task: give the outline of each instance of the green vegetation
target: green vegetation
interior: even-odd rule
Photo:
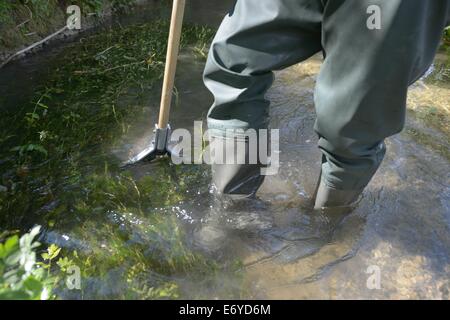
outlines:
[[[82,279],[81,290],[67,290],[62,281],[52,282],[54,295],[61,298],[175,299],[186,296],[176,279],[183,275],[192,275],[192,282],[207,281],[214,285],[217,270],[225,268],[234,274],[240,264],[220,265],[187,247],[185,229],[173,210],[189,198],[189,192],[195,191],[207,195],[209,178],[203,167],[177,167],[165,160],[155,163],[145,177],[135,177],[132,173],[119,169],[119,163],[111,154],[111,147],[118,146],[136,118],[141,116],[147,104],[147,94],[155,84],[159,85],[163,72],[169,24],[163,21],[156,21],[148,24],[117,28],[84,38],[66,48],[58,57],[26,103],[4,113],[0,120],[0,226],[5,231],[18,229],[24,232],[33,225],[43,225],[43,234],[56,234],[55,243],[62,247],[57,267],[48,268],[50,279],[72,265],[80,267]],[[181,46],[195,48],[193,54],[203,52],[213,35],[212,30],[197,26],[185,26]],[[37,289],[29,298],[42,298]],[[232,288],[228,297],[235,296],[239,288]],[[49,251],[43,258],[53,257]],[[47,283],[46,277],[37,280]]]
[[[74,1],[60,0],[5,0],[0,3],[0,23],[10,22],[9,18],[22,9],[23,8],[29,9],[30,17],[43,18],[53,16],[58,8],[65,8],[69,5],[79,5],[83,12],[98,12],[107,7],[117,10],[127,8],[135,2],[134,0],[72,0]]]
[[[16,235],[9,237],[2,244],[0,236],[0,299],[16,299],[39,300],[45,300],[53,298],[52,292],[53,288],[58,281],[58,277],[51,276],[50,271],[53,261],[59,254],[60,248],[53,245],[48,248],[46,252],[42,254],[42,261],[38,263],[36,255],[36,249],[41,245],[35,239],[41,227],[35,227],[30,232],[25,234],[20,238]]]
[[[0,48],[2,52],[5,49],[13,49],[21,45],[30,44],[58,29],[65,25],[66,17],[66,8],[70,5],[74,4],[80,6],[82,14],[86,16],[93,14],[99,15],[106,10],[121,11],[128,9],[136,1],[132,0],[75,0],[71,1],[65,0],[2,0],[0,3]]]
[[[450,26],[445,29],[444,34],[442,41],[442,45],[440,49],[440,50],[444,55],[447,58],[443,59],[442,64],[437,67],[441,69],[439,71],[434,73],[439,76],[434,78],[438,81],[443,81],[449,83],[450,81]]]
[[[445,29],[443,39],[443,47],[444,49],[449,50],[450,48],[450,26]]]

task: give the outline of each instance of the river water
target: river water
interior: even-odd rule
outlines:
[[[315,118],[313,99],[315,80],[321,64],[321,56],[315,56],[304,63],[276,73],[276,81],[268,96],[271,101],[271,128],[280,128],[280,173],[267,178],[258,195],[258,200],[252,201],[233,213],[217,207],[209,185],[209,167],[195,166],[195,178],[186,180],[185,197],[174,205],[142,209],[143,216],[122,212],[103,212],[102,224],[84,224],[83,228],[67,227],[79,224],[78,218],[66,212],[60,213],[61,219],[66,219],[64,227],[48,226],[40,240],[46,243],[56,243],[68,250],[85,251],[95,259],[96,247],[115,252],[112,248],[119,245],[129,249],[137,242],[152,249],[154,238],[147,236],[154,223],[146,214],[160,210],[171,227],[159,233],[171,239],[183,232],[180,242],[185,249],[180,255],[198,254],[215,264],[213,275],[203,275],[202,267],[167,273],[141,268],[136,271],[143,280],[151,278],[176,284],[181,298],[340,299],[414,299],[419,298],[448,299],[450,286],[450,165],[448,156],[449,140],[447,135],[419,116],[418,109],[432,106],[448,111],[450,94],[448,78],[433,77],[433,81],[422,80],[411,88],[409,103],[412,107],[403,132],[387,140],[388,151],[385,161],[366,191],[356,210],[330,234],[310,214],[304,204],[312,192],[319,172],[320,153],[316,146],[317,138],[312,130]],[[204,120],[212,98],[203,86],[201,76],[205,61],[186,49],[181,54],[176,83],[178,95],[171,117],[172,127],[192,129],[194,120]],[[5,101],[4,108],[11,108],[29,92],[33,92],[33,83],[46,69],[45,65],[65,50],[62,44],[9,66],[0,73],[0,88]],[[112,162],[124,159],[147,144],[157,118],[159,85],[146,95],[145,102],[128,97],[120,102],[122,107],[131,104],[140,105],[140,113],[127,120],[129,130],[109,150]],[[122,270],[115,265],[91,276],[83,293],[62,290],[61,295],[66,298],[114,298],[121,289],[117,284]],[[187,20],[216,26],[233,1],[188,1]],[[169,13],[167,8],[158,9],[151,3],[135,13],[119,19],[122,24],[140,23],[152,15]],[[172,166],[165,160],[131,169],[131,177],[136,181],[150,175],[161,166]],[[171,178],[176,183],[192,169],[183,169],[180,173],[174,169]],[[122,235],[119,239],[108,238],[108,230],[118,227]],[[179,250],[166,241],[162,254]],[[215,243],[212,249],[203,245],[205,237]],[[101,238],[91,236],[102,228]],[[25,219],[27,226],[39,218]],[[440,65],[445,56],[435,62]]]

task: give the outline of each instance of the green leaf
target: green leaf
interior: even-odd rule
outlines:
[[[19,238],[16,234],[15,236],[9,237],[4,244],[0,244],[0,259],[4,259],[10,255],[10,254],[19,249]]]
[[[36,245],[32,245],[34,239],[40,231],[41,226],[36,226],[28,233],[23,235],[20,239],[20,247],[23,248],[33,248],[37,247]]]
[[[3,278],[6,284],[12,287],[16,287],[16,286],[20,285],[20,280],[21,280],[24,273],[23,269],[19,268],[15,268],[13,269],[8,271],[4,273]]]
[[[68,268],[74,264],[74,262],[66,257],[62,258],[59,258],[57,262],[56,263],[59,267],[61,271],[66,272]]]
[[[8,255],[5,260],[6,265],[11,266],[13,266],[19,263],[21,257],[21,253],[19,250]]]
[[[60,248],[54,244],[53,244],[49,246],[47,250],[48,254],[47,260],[52,260],[58,256],[61,250],[61,248]]]
[[[0,252],[1,256],[0,263],[0,299],[28,299],[26,300],[48,299],[52,298],[51,292],[56,280],[50,276],[47,271],[50,265],[42,262],[36,262],[36,254],[35,249],[39,244],[35,239],[40,231],[40,227],[36,226],[29,233],[25,234],[21,237],[14,236],[9,238],[2,244],[0,244]],[[47,248],[47,252],[42,254],[43,258],[53,259],[59,255],[61,249],[57,245],[52,245]]]
[[[48,109],[48,106],[40,102],[38,102],[37,105],[45,109]]]
[[[29,295],[31,299],[40,299],[41,293],[44,287],[43,286],[42,282],[38,280],[32,276],[29,276],[28,278],[24,280],[23,285],[24,289],[29,292]]]
[[[7,289],[2,289],[4,290],[0,290],[0,300],[25,300],[29,299],[29,294],[24,291],[20,290],[16,290],[12,291]]]
[[[41,282],[36,279],[32,276],[29,276],[28,278],[24,280],[23,284],[26,289],[31,291],[34,292],[40,292],[43,288],[43,286]]]
[[[46,252],[41,254],[42,259],[47,260],[51,259],[50,258],[50,255]]]

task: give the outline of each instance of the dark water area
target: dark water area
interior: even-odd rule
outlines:
[[[131,68],[126,83],[119,87],[109,82],[121,78],[88,77],[83,67],[61,67],[80,44],[86,44],[86,53],[113,59],[114,35],[125,28],[124,37],[140,31],[147,36],[157,32],[158,26],[133,29],[135,25],[152,25],[154,19],[169,16],[171,9],[154,0],[127,15],[113,18],[103,26],[71,39],[50,46],[37,54],[12,63],[0,71],[1,134],[0,169],[0,209],[2,229],[26,229],[38,223],[43,226],[42,243],[56,243],[82,272],[82,290],[58,289],[59,296],[68,299],[110,298],[125,299],[185,298],[366,299],[449,299],[450,284],[450,167],[448,134],[439,127],[434,108],[448,112],[450,92],[448,78],[439,77],[440,69],[410,88],[409,110],[405,131],[387,140],[388,151],[386,159],[355,211],[330,234],[322,217],[313,217],[304,204],[311,195],[319,172],[320,156],[313,128],[315,117],[313,99],[315,81],[322,62],[319,55],[301,64],[276,73],[276,81],[268,96],[271,101],[271,128],[280,128],[280,173],[267,178],[255,201],[250,201],[230,212],[219,207],[211,190],[209,166],[203,165],[175,166],[166,158],[125,171],[118,168],[119,163],[148,144],[153,134],[153,124],[157,121],[161,81],[159,59],[155,58],[155,75]],[[194,122],[204,120],[212,99],[203,85],[204,52],[194,43],[187,43],[180,56],[176,84],[176,95],[171,117],[171,127],[192,130]],[[186,14],[188,22],[216,27],[234,1],[189,0]],[[47,155],[39,151],[12,152],[11,148],[26,141],[22,134],[35,142],[39,133],[41,143],[49,150]],[[53,86],[55,77],[64,85],[52,91],[52,99],[43,98],[48,111],[42,110],[37,102],[46,88]],[[380,271],[380,287],[374,289],[368,283],[374,270]],[[54,111],[62,113],[43,129],[39,122]],[[52,137],[51,125],[59,122],[66,137]],[[89,86],[77,82],[80,73],[97,88],[91,92]],[[23,110],[24,119],[15,117],[16,111]],[[438,67],[446,57],[441,55],[435,62]],[[131,57],[135,51],[119,48]],[[154,50],[157,57],[163,56],[163,51]],[[73,90],[89,91],[86,96]],[[33,120],[34,110],[40,118]],[[84,99],[78,104],[78,95]]]

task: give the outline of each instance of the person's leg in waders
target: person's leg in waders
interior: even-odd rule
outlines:
[[[305,60],[321,50],[321,26],[323,6],[320,0],[299,1],[285,0],[238,0],[232,10],[223,20],[211,47],[204,75],[205,84],[214,95],[215,101],[208,115],[208,127],[211,139],[217,142],[225,141],[225,130],[266,129],[268,125],[269,101],[264,97],[274,80],[273,70],[279,70]],[[258,158],[258,164],[224,164],[214,163],[212,167],[214,183],[220,194],[232,195],[232,198],[248,197],[254,195],[264,180],[261,171],[262,165]],[[231,153],[235,151],[235,146],[224,144],[224,153]],[[237,154],[238,157],[245,160],[249,155]]]
[[[404,124],[407,87],[424,73],[432,61],[448,17],[450,0],[238,0],[233,11],[225,18],[212,44],[204,76],[205,83],[214,96],[215,102],[208,114],[208,125],[213,137],[220,138],[226,129],[266,128],[269,102],[264,97],[273,80],[272,72],[302,61],[323,49],[326,57],[318,79],[315,97],[317,120],[315,129],[319,136],[319,146],[323,154],[322,174],[315,198],[315,208],[344,207],[354,202],[369,182],[381,163],[385,153],[384,139],[400,131]],[[255,194],[264,179],[259,174],[260,165],[213,165],[213,180],[220,193],[247,196]]]
[[[319,136],[319,146],[323,153],[322,175],[315,201],[315,208],[345,207],[355,201],[377,170],[385,154],[384,139],[403,130],[408,86],[426,72],[433,60],[449,16],[450,0],[331,0],[326,2],[323,19],[323,46],[326,57],[318,78],[315,95],[315,103],[317,114],[315,129]]]
[[[320,1],[264,0],[238,0],[233,9],[224,19],[212,43],[204,75],[205,84],[214,95],[214,104],[208,115],[208,127],[211,139],[216,142],[225,141],[226,130],[266,129],[268,126],[269,102],[265,97],[266,92],[271,86],[274,79],[273,70],[281,69],[305,60],[321,50],[321,24],[323,7]],[[214,183],[219,193],[228,196],[216,198],[218,210],[222,210],[223,202],[239,202],[235,205],[227,205],[226,211],[236,211],[247,205],[252,206],[253,202],[242,198],[254,196],[264,179],[261,173],[262,165],[258,160],[256,164],[212,164]],[[208,217],[209,221],[196,232],[197,242],[204,248],[214,252],[223,245],[225,237],[221,214],[215,212],[214,207]],[[224,153],[236,152],[235,145],[224,144]],[[240,160],[248,158],[248,154],[237,154]]]

